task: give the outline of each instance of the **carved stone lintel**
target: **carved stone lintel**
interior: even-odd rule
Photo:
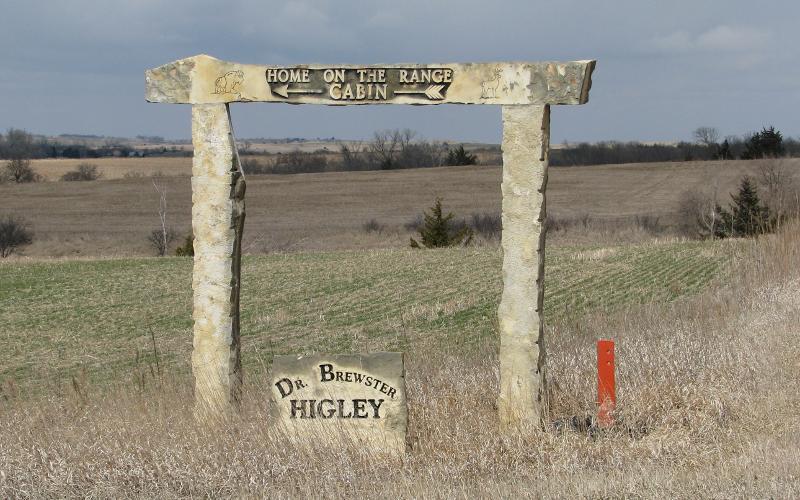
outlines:
[[[549,106],[503,106],[503,153],[502,208],[503,292],[498,312],[500,332],[500,392],[498,403],[501,426],[507,430],[522,429],[540,425],[546,408],[542,309],[543,297],[545,234],[544,227],[549,140]]]
[[[245,215],[245,183],[239,164],[227,104],[193,105],[192,112],[192,132],[194,151],[192,174],[192,225],[194,237],[193,304],[194,334],[194,347],[192,362],[195,385],[196,414],[200,420],[212,420],[225,417],[239,403],[242,378],[240,348],[239,299],[240,293],[241,241]]]
[[[151,102],[185,103],[278,102],[297,104],[349,105],[396,104],[436,105],[445,103],[502,105],[585,104],[588,100],[595,61],[501,62],[473,63],[360,65],[305,65],[279,66],[246,64],[224,61],[205,55],[197,55],[148,70],[145,75],[146,99]]]

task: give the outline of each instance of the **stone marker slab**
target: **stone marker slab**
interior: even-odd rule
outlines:
[[[407,413],[403,353],[378,352],[367,354],[354,354],[280,355],[274,357],[270,380],[270,425],[278,432],[311,445],[341,445],[349,442],[370,447],[370,451],[404,452],[406,447]]]

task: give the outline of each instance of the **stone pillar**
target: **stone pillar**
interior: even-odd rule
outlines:
[[[545,375],[545,356],[542,319],[545,235],[543,226],[545,217],[545,194],[549,149],[549,105],[503,105],[502,110],[503,121],[502,238],[503,262],[503,292],[498,312],[500,332],[500,395],[498,401],[501,429],[512,430],[541,425],[546,408]]]
[[[192,173],[192,228],[194,236],[193,303],[194,328],[192,365],[195,382],[195,414],[202,422],[223,418],[236,407],[240,397],[242,376],[240,352],[239,300],[240,284],[241,240],[245,214],[244,198],[245,184],[239,163],[227,104],[195,104],[192,108],[192,135],[194,150]]]

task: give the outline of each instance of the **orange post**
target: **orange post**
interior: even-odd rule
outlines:
[[[597,418],[599,427],[610,427],[615,423],[612,414],[615,408],[616,403],[615,386],[615,371],[614,342],[611,340],[598,340],[597,345],[598,387],[598,411]]]

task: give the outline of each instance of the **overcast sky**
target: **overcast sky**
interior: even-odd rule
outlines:
[[[552,141],[671,140],[690,138],[692,129],[702,125],[717,127],[723,135],[744,133],[772,124],[789,136],[800,136],[800,3],[796,0],[771,1],[705,0],[551,0],[470,0],[314,1],[235,0],[21,1],[3,0],[0,23],[0,128],[17,127],[44,134],[77,133],[120,136],[159,135],[171,138],[190,137],[190,110],[186,105],[149,104],[144,101],[144,69],[202,52],[229,61],[260,64],[446,62],[598,59],[589,104],[554,108],[552,115]],[[500,109],[494,106],[353,106],[340,108],[262,104],[232,105],[236,134],[240,137],[313,137],[366,138],[376,129],[411,127],[427,138],[497,142],[500,137]]]

